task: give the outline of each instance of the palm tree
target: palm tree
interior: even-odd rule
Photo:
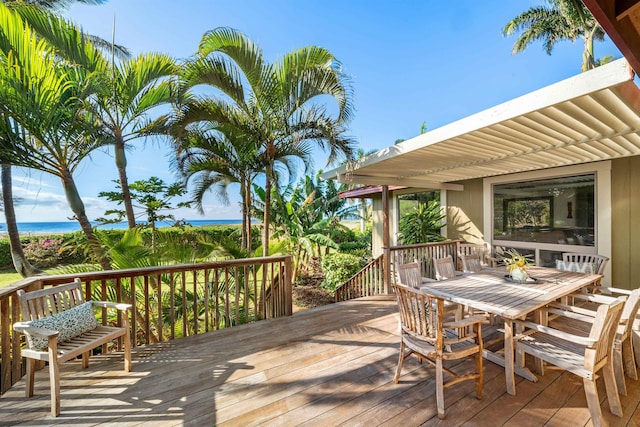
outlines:
[[[351,90],[347,76],[341,71],[339,62],[328,50],[314,46],[306,47],[290,52],[276,63],[265,62],[261,49],[243,34],[231,28],[217,28],[206,33],[201,40],[197,58],[187,64],[183,76],[185,87],[190,88],[202,84],[217,88],[220,96],[211,100],[219,105],[217,122],[237,125],[244,136],[260,145],[259,155],[264,163],[265,191],[266,197],[263,221],[263,255],[268,255],[270,218],[271,190],[280,178],[288,174],[292,182],[296,171],[289,168],[295,159],[300,160],[307,166],[312,162],[310,156],[314,145],[329,151],[328,164],[352,155],[353,143],[351,139],[344,137],[344,125],[352,115]],[[328,113],[323,103],[327,95],[334,99],[337,105],[337,114],[335,118]],[[233,122],[234,117],[246,118],[241,123]]]
[[[594,40],[603,41],[605,33],[596,20],[580,0],[548,0],[549,7],[540,6],[531,8],[511,20],[502,30],[503,35],[510,36],[517,32],[521,32],[513,48],[513,54],[521,53],[534,41],[542,41],[545,51],[550,55],[553,48],[558,41],[567,40],[574,42],[579,39],[583,39],[584,45],[582,67],[583,72],[596,67],[597,62],[594,58]]]
[[[0,48],[0,109],[8,120],[2,121],[4,138],[0,140],[0,163],[32,168],[58,176],[62,183],[68,203],[93,249],[95,256],[106,270],[110,267],[94,235],[73,177],[73,172],[84,158],[89,156],[93,150],[104,145],[106,141],[105,136],[97,133],[94,118],[83,109],[83,101],[91,92],[91,71],[83,67],[78,67],[60,59],[57,52],[40,39],[22,19],[0,4],[1,27],[6,37],[2,38]],[[55,15],[49,14],[50,26],[66,36],[66,40],[84,42],[75,45],[74,56],[81,57],[97,71],[103,63],[98,50],[82,36],[82,32]],[[29,13],[46,14],[32,8]],[[23,132],[14,132],[21,128]]]
[[[56,47],[60,55],[69,57],[76,49],[65,49],[69,42],[74,43],[66,37],[58,37],[59,32],[52,28],[46,15],[31,12],[32,8],[40,8],[54,11],[59,10],[74,2],[89,4],[102,4],[107,0],[35,0],[28,3],[31,8],[25,8],[25,2],[13,0],[6,0],[2,2],[14,10],[29,22],[30,26],[35,29],[39,36],[47,40],[50,45]],[[2,190],[5,218],[10,244],[12,258],[15,269],[25,278],[42,272],[38,269],[32,266],[26,258],[22,249],[15,213],[12,194],[12,170],[9,164],[1,165]],[[125,52],[121,46],[116,50],[119,54]],[[95,37],[94,41],[100,40]]]
[[[208,129],[212,118],[195,112],[202,111],[195,102],[183,111],[183,120],[181,127],[191,122],[196,114],[199,126],[178,133],[182,136],[176,138],[175,152],[177,166],[185,178],[185,183],[193,182],[192,198],[200,212],[204,213],[202,202],[207,191],[213,190],[220,201],[229,205],[228,186],[237,182],[240,187],[242,210],[241,247],[248,253],[252,251],[251,236],[251,208],[252,204],[251,189],[253,182],[262,169],[257,156],[259,148],[251,138],[245,138],[232,127],[212,129]]]
[[[147,119],[150,111],[161,105],[168,104],[172,99],[171,82],[167,78],[177,73],[177,67],[174,60],[166,54],[150,53],[131,59],[125,59],[118,63],[113,61],[105,76],[99,92],[89,100],[90,107],[112,140],[123,200],[123,204],[129,228],[135,228],[136,224],[126,170],[127,164],[126,151],[132,140],[149,135],[145,128],[149,124]]]

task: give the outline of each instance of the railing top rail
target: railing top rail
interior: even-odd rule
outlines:
[[[283,255],[281,256],[274,256],[238,259],[206,262],[137,268],[117,270],[107,270],[91,272],[83,272],[67,274],[37,276],[26,278],[6,286],[0,287],[0,298],[13,294],[20,289],[24,289],[34,284],[45,282],[52,285],[65,283],[74,278],[99,280],[102,279],[114,279],[133,276],[142,276],[152,274],[160,274],[184,271],[191,271],[195,269],[208,269],[221,268],[237,266],[283,262],[292,255]]]
[[[462,240],[446,240],[448,241],[436,242],[420,243],[416,244],[406,245],[392,246],[388,248],[392,251],[424,247],[435,246],[439,246],[453,244],[457,244],[458,242],[462,243]]]

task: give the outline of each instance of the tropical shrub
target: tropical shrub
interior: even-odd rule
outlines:
[[[26,258],[37,267],[42,268],[46,268],[56,266],[63,263],[64,255],[62,250],[63,244],[63,237],[40,237],[23,244],[23,250]]]
[[[425,204],[421,204],[408,212],[399,220],[400,236],[400,242],[405,245],[421,243],[442,241],[446,239],[440,233],[442,227],[446,225],[443,221],[447,216],[442,211],[439,201],[434,200]]]
[[[321,263],[324,274],[324,280],[321,285],[324,288],[334,292],[336,288],[345,282],[350,278],[361,270],[365,263],[363,258],[351,254],[341,253],[330,253],[323,258]]]

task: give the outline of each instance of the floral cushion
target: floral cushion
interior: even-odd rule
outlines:
[[[28,322],[30,326],[47,329],[59,332],[58,338],[58,342],[63,342],[71,339],[97,327],[97,322],[93,310],[91,302],[86,302],[82,304],[65,311],[39,319]],[[41,350],[45,350],[48,346],[48,341],[46,338],[36,337],[26,334],[30,349]]]
[[[579,262],[571,262],[560,260],[556,260],[556,268],[562,270],[566,271],[584,273],[589,274],[593,274],[595,270],[593,263]]]

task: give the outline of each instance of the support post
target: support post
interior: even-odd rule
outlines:
[[[389,215],[389,190],[388,185],[382,185],[382,199],[383,221],[383,249],[384,271],[384,289],[386,294],[391,294],[391,284],[390,286],[391,279],[390,238]]]

